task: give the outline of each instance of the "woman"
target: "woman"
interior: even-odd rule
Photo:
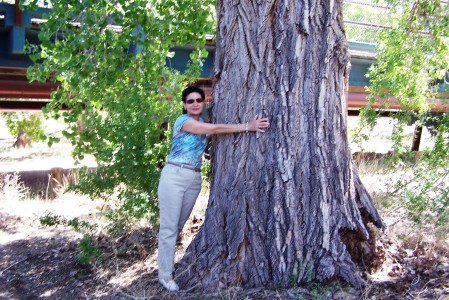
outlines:
[[[178,291],[178,287],[172,276],[177,235],[181,231],[191,212],[201,189],[201,171],[202,156],[207,144],[207,135],[216,134],[247,132],[251,131],[258,132],[264,132],[269,125],[268,119],[255,117],[251,122],[244,124],[216,124],[204,123],[200,116],[204,107],[205,94],[203,90],[195,86],[190,86],[182,92],[183,107],[186,113],[177,118],[174,128],[171,150],[165,166],[162,171],[158,189],[158,193],[160,212],[160,224],[158,246],[158,273],[159,281],[168,291]]]

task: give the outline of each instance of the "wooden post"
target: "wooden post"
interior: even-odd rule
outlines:
[[[421,125],[417,125],[415,128],[413,138],[412,144],[411,151],[419,151],[419,149],[422,133],[422,129],[423,129]]]

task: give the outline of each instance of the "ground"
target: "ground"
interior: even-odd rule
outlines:
[[[365,272],[366,285],[360,292],[339,282],[320,284],[312,282],[300,287],[268,287],[259,289],[245,290],[235,287],[215,295],[199,295],[187,292],[171,293],[164,291],[157,281],[156,257],[157,253],[157,235],[150,224],[142,222],[126,233],[117,235],[106,234],[106,223],[101,216],[107,208],[103,202],[71,193],[60,193],[52,200],[32,199],[25,196],[22,187],[13,174],[3,178],[0,199],[0,299],[378,299],[449,299],[449,256],[446,235],[431,228],[416,227],[405,218],[403,212],[396,208],[382,209],[382,215],[388,227],[384,233],[373,230],[376,237],[377,263],[371,272]],[[29,149],[16,149],[2,148],[0,155],[1,172],[30,170],[44,168],[73,166],[65,147],[61,147],[60,151],[53,151],[49,157],[44,146],[34,145]],[[94,236],[93,244],[97,246],[102,255],[92,263],[81,263],[79,257],[82,253],[80,246],[83,235],[63,226],[47,227],[41,224],[39,218],[50,212],[71,219],[76,217],[91,222],[99,222],[100,226]],[[207,192],[200,198],[178,244],[177,259],[181,257],[186,247],[197,231],[203,217],[207,199]],[[381,198],[382,194],[374,193],[385,179],[375,175],[362,175],[365,185],[371,189],[374,197]],[[9,139],[3,139],[4,144],[10,143]]]

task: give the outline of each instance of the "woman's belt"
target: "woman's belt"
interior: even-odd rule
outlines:
[[[190,165],[186,164],[172,162],[168,161],[167,164],[169,164],[174,165],[179,167],[188,169],[192,170],[196,172],[201,172],[201,168],[197,167],[194,167]]]

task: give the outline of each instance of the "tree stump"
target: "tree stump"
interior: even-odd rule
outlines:
[[[58,194],[58,190],[63,186],[64,173],[64,169],[59,167],[55,167],[50,170],[48,185],[47,190],[47,197],[48,199],[52,199],[56,198]]]
[[[31,141],[24,131],[25,130],[20,129],[16,140],[14,144],[13,143],[13,147],[20,148],[24,148],[27,146],[31,147]]]

